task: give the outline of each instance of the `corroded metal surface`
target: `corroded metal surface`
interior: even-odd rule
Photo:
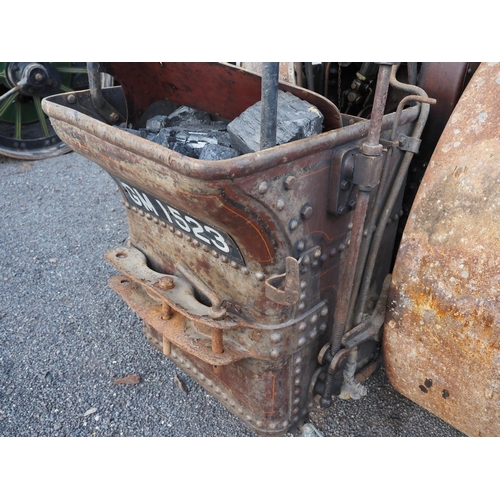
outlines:
[[[369,131],[369,122],[352,119],[352,124],[308,138],[232,159],[212,162],[192,159],[93,118],[91,110],[78,107],[87,100],[86,93],[74,93],[75,100],[63,95],[44,101],[44,107],[60,137],[77,152],[97,163],[112,176],[122,193],[130,230],[130,246],[108,253],[108,258],[121,274],[111,280],[110,285],[145,322],[147,339],[259,433],[281,434],[307,416],[313,404],[311,386],[319,350],[331,335],[335,306],[338,300],[340,269],[346,262],[357,204],[333,215],[327,209],[331,191],[340,189],[330,181],[339,178],[342,156],[339,151],[359,150]],[[213,110],[215,97],[223,106],[223,116],[234,119],[239,108],[255,98],[242,95],[239,102],[232,93],[236,87],[255,90],[256,75],[237,69],[215,66],[223,71],[214,75],[222,87],[216,98],[204,75],[211,75],[213,67],[179,65],[179,74],[173,76],[174,64],[166,77],[158,63],[154,79],[149,65],[139,68],[133,79],[142,79],[133,105],[137,118],[152,99],[143,92],[148,81],[156,99],[166,94],[200,109]],[[397,129],[407,135],[418,118],[418,109],[410,108],[403,112]],[[391,114],[381,120],[382,137],[388,140],[395,117]],[[391,154],[388,169],[397,169],[402,154]],[[221,77],[229,71],[234,78],[228,86]],[[103,96],[111,98],[117,89],[104,89]],[[136,250],[145,257],[129,260]],[[133,81],[125,93],[134,96]],[[300,88],[305,99],[316,97]],[[356,186],[350,192],[354,202],[357,192]]]
[[[398,391],[468,435],[475,436],[500,435],[500,253],[500,122],[498,99],[500,88],[500,64],[481,64],[452,115],[435,151],[413,206],[398,255],[391,287],[384,336],[384,346],[387,370],[390,381]]]

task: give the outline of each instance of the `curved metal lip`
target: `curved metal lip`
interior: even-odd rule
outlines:
[[[257,152],[245,154],[234,159],[210,161],[190,158],[146,139],[131,134],[125,130],[104,123],[90,116],[71,108],[68,102],[68,95],[86,94],[89,90],[51,96],[42,100],[42,108],[49,117],[54,128],[59,135],[68,125],[94,136],[99,141],[103,141],[138,155],[187,176],[207,180],[231,179],[248,176],[292,161],[366,137],[370,126],[370,120],[363,120],[348,126]],[[400,120],[401,125],[415,121],[418,117],[418,111],[414,106],[403,111]],[[391,129],[394,120],[395,112],[383,117],[382,130]],[[68,142],[69,147],[75,146]]]

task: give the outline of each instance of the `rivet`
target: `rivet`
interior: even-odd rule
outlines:
[[[130,209],[135,213],[139,212],[138,211],[137,207],[134,206]]]
[[[177,354],[174,352],[173,351],[172,356],[173,358],[177,358]]]
[[[300,287],[302,290],[306,288],[307,286],[307,282],[305,281],[301,281],[300,283]]]
[[[300,377],[296,377],[294,380],[294,384],[297,386],[299,386],[301,383],[301,379]]]
[[[265,276],[262,272],[257,272],[255,275],[255,277],[258,279],[256,280],[263,281],[265,277]]]
[[[288,420],[286,420],[282,423],[282,427],[284,428],[288,427],[289,423]]]
[[[202,374],[200,374],[200,380],[203,381],[205,380],[205,376]]]
[[[301,389],[302,388],[299,387],[295,388],[294,393],[294,395],[300,395],[301,393]]]
[[[249,275],[249,271],[246,267],[242,267],[241,269],[243,273],[243,274],[248,275]]]
[[[142,218],[143,217],[145,216],[145,212],[143,210],[139,210],[139,214]]]
[[[67,100],[69,104],[74,104],[76,101],[76,96],[74,94],[70,94],[69,96],[68,94]]]
[[[303,372],[302,371],[300,367],[297,367],[294,372],[296,376],[297,375],[299,375]]]
[[[250,422],[252,421],[252,419],[251,415],[246,415],[246,419]]]
[[[292,412],[294,415],[298,414],[299,410],[299,408],[295,407],[292,411]]]
[[[269,428],[273,430],[276,429],[277,425],[277,424],[273,422],[274,423],[271,423],[269,424]]]
[[[306,298],[306,294],[305,292],[301,292],[299,296],[299,300],[305,300]]]
[[[305,242],[301,240],[297,244],[297,249],[300,253],[301,252],[304,250],[305,246]]]
[[[270,356],[275,359],[280,357],[281,353],[282,352],[278,349],[272,349],[270,353]]]
[[[153,218],[151,214],[147,213],[146,215],[146,219],[151,220],[153,219],[151,218]]]
[[[208,246],[204,244],[202,244],[201,248],[204,252],[208,252],[209,250]]]
[[[159,224],[159,220],[157,218],[153,218],[153,223],[157,225]]]
[[[271,334],[270,338],[273,343],[279,343],[282,339],[282,335],[280,333],[274,332],[276,333]]]
[[[294,399],[293,404],[295,405],[299,405],[300,403],[300,397],[299,399],[298,397]]]
[[[213,250],[209,253],[215,258],[219,258],[219,254],[214,250]]]
[[[317,314],[313,314],[310,319],[310,321],[312,324],[316,323],[318,319],[318,315]]]
[[[317,259],[320,258],[321,254],[321,250],[319,249],[320,248],[316,249],[313,255],[313,257]]]
[[[263,426],[263,422],[261,421],[256,421],[256,423],[255,423],[258,428],[261,428]]]
[[[289,229],[293,231],[294,230],[298,227],[298,221],[295,219],[291,219],[289,223]]]
[[[306,255],[303,260],[302,262],[306,265],[308,265],[311,261],[311,259],[309,255]]]
[[[231,400],[229,403],[231,407],[234,407],[235,406],[235,402]]]
[[[343,243],[339,245],[339,252],[341,252],[346,249],[345,243],[344,245]]]
[[[235,269],[238,269],[239,268],[238,264],[234,261],[231,261],[230,266]]]
[[[168,228],[170,232],[175,233],[175,228],[173,226],[169,225]]]
[[[338,251],[334,248],[332,248],[329,253],[331,257],[335,256],[337,252]]]
[[[285,203],[283,199],[278,199],[277,204],[276,202],[276,207],[278,211],[282,211],[284,209],[285,205]]]
[[[314,339],[315,338],[317,334],[317,330],[315,329],[311,331],[309,335],[310,339]]]
[[[228,262],[228,258],[226,256],[222,256],[222,257],[221,259],[223,263],[227,263]]]
[[[300,356],[295,359],[295,364],[297,365],[301,364],[302,360],[302,359]]]
[[[305,204],[301,209],[300,213],[302,218],[303,218],[306,220],[313,216],[313,209],[309,204]]]
[[[304,330],[307,328],[307,324],[305,322],[301,322],[298,327],[300,332],[306,331]]]
[[[322,308],[320,312],[320,315],[323,317],[327,316],[328,312],[328,308],[326,306]]]
[[[306,342],[306,338],[304,337],[300,337],[298,341],[298,344],[299,346],[303,346]]]
[[[353,228],[353,224],[354,223],[350,222],[347,227],[348,230],[351,230]]]
[[[285,189],[290,190],[292,189],[296,181],[296,177],[294,176],[290,175],[286,177],[284,181],[284,185]]]
[[[258,188],[258,192],[261,194],[263,194],[267,192],[268,188],[268,183],[264,181],[263,183],[262,181]]]
[[[183,236],[183,233],[179,230],[175,230],[175,235],[180,238],[184,237]]]
[[[327,323],[325,322],[324,322],[319,325],[319,330],[321,331],[325,331],[327,327]]]
[[[239,414],[243,414],[243,410],[241,407],[237,409],[237,410]]]
[[[304,302],[300,302],[298,306],[298,310],[301,311],[305,309],[305,304]]]
[[[161,227],[166,228],[167,226],[167,224],[163,221],[161,221],[160,224]]]

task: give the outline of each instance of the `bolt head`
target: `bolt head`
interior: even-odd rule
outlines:
[[[300,212],[303,219],[307,220],[308,219],[312,216],[313,212],[313,209],[308,203],[301,208],[301,212]]]
[[[290,190],[292,189],[296,181],[296,177],[291,175],[289,176],[287,176],[284,181],[284,185],[285,189]]]

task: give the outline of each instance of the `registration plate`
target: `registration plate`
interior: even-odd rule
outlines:
[[[116,177],[113,177],[121,189],[123,195],[128,203],[133,206],[181,231],[207,247],[211,250],[215,250],[219,254],[226,256],[230,259],[244,266],[245,264],[243,257],[238,247],[230,235],[223,231],[210,225],[167,202],[158,199],[152,195]]]

